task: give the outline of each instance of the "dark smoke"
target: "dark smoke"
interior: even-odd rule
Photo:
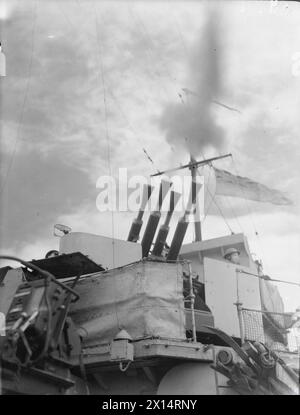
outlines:
[[[164,110],[160,119],[160,126],[166,133],[167,141],[173,146],[178,144],[184,146],[192,155],[197,156],[206,147],[211,146],[217,148],[221,147],[223,140],[223,131],[216,123],[213,113],[214,106],[213,101],[217,99],[221,93],[221,66],[220,47],[218,16],[215,11],[209,10],[199,38],[189,62],[188,75],[185,88],[179,92],[182,97],[182,101],[177,103],[170,103]]]

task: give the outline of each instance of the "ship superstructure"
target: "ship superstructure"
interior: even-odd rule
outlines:
[[[1,268],[0,310],[6,317],[5,335],[1,337],[2,393],[75,394],[255,394],[298,394],[299,358],[297,345],[291,343],[291,328],[296,327],[294,315],[285,312],[284,304],[279,291],[270,278],[263,273],[260,262],[253,260],[245,235],[241,233],[205,240],[183,243],[188,225],[187,213],[194,212],[197,192],[192,182],[190,204],[178,222],[169,246],[166,242],[171,218],[179,196],[169,188],[164,196],[160,190],[157,207],[149,216],[143,233],[143,212],[151,194],[151,188],[146,186],[139,213],[132,225],[126,241],[94,234],[67,231],[61,236],[57,255],[29,262],[12,257],[5,258],[21,262],[20,268]],[[160,228],[162,200],[169,197],[170,207]],[[226,256],[229,249],[239,253],[239,264],[229,261]],[[295,290],[299,290],[299,284],[294,283]]]

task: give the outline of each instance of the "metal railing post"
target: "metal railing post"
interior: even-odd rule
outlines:
[[[240,270],[238,269],[236,269],[236,278],[237,296],[237,300],[235,304],[237,308],[237,312],[238,316],[240,333],[241,343],[243,344],[245,341],[244,322],[243,319],[243,309],[242,305],[244,305],[240,302],[239,293],[239,276]]]
[[[197,342],[196,331],[195,316],[194,309],[195,295],[193,289],[192,272],[191,261],[187,261],[188,265],[189,275],[189,279],[190,291],[189,295],[191,307],[191,311],[192,327],[192,338],[193,342]]]

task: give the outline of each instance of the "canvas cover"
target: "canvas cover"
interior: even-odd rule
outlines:
[[[175,263],[167,263],[148,261],[142,261],[116,269],[83,278],[77,283],[76,290],[80,296],[80,300],[73,304],[71,310],[71,317],[79,329],[80,334],[84,336],[84,345],[90,345],[110,342],[121,329],[125,329],[134,340],[149,337],[156,337],[176,339],[185,339],[185,318],[183,296],[183,285],[181,264]]]

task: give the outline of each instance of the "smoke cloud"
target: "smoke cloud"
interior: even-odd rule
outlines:
[[[164,110],[159,121],[161,129],[165,131],[167,140],[172,145],[179,145],[184,146],[192,155],[197,156],[206,147],[211,147],[220,148],[223,141],[223,131],[221,127],[217,125],[213,113],[213,101],[217,99],[221,93],[221,58],[220,31],[217,12],[213,10],[209,9],[198,41],[190,59],[186,83],[186,87],[179,92],[181,100],[177,103],[170,103]]]

